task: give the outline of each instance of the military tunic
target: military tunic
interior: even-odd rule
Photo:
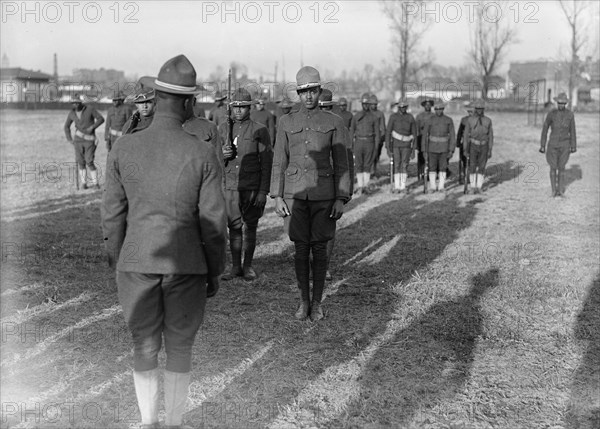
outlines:
[[[546,159],[551,168],[561,170],[565,169],[567,163],[572,149],[576,149],[576,133],[574,115],[569,109],[562,110],[555,109],[548,113],[543,125],[541,139],[541,147],[546,148]],[[551,129],[550,138],[547,139],[548,129]]]
[[[250,113],[250,119],[266,127],[268,131],[271,138],[271,144],[274,145],[276,134],[276,128],[275,119],[274,115],[265,109],[261,110],[263,111],[255,110]]]
[[[151,124],[154,117],[154,114],[147,116],[142,116],[137,110],[127,121],[123,126],[122,130],[124,135],[127,134],[132,134],[143,130],[147,128]]]
[[[222,105],[223,106],[216,106],[211,109],[209,113],[208,119],[213,122],[218,126],[227,121],[227,110],[226,106]]]
[[[355,171],[358,173],[369,173],[375,159],[379,142],[381,138],[380,129],[380,125],[378,117],[371,111],[360,111],[354,115],[351,124],[350,131],[350,135],[353,141],[353,150],[355,157]]]
[[[470,162],[469,174],[475,174],[478,168],[481,175],[486,167],[489,153],[492,149],[493,145],[493,131],[492,122],[490,118],[486,116],[479,116],[476,114],[467,119],[464,136],[464,141],[465,151],[469,154]]]
[[[416,122],[412,114],[398,112],[390,116],[385,135],[385,145],[387,150],[391,153],[394,158],[394,173],[405,173],[410,159],[411,154],[416,144],[417,127]]]
[[[437,116],[435,113],[426,123],[423,130],[422,141],[423,148],[428,157],[428,163],[430,172],[441,171],[445,171],[447,166],[448,159],[455,149],[455,131],[452,119],[446,115]]]
[[[132,116],[135,110],[133,106],[126,104],[122,104],[118,106],[111,106],[108,110],[105,125],[105,138],[107,146],[107,151],[110,151],[117,138],[123,135],[124,127],[126,123]]]
[[[95,130],[90,130],[89,128],[98,126],[104,122],[104,118],[93,106],[84,105],[83,109],[77,113],[75,108],[70,111],[64,125],[64,132],[67,140],[72,141],[75,147],[76,161],[80,169],[84,169],[87,166],[92,171],[96,170],[94,162],[96,148],[97,146]],[[75,124],[75,132],[73,138],[71,135],[71,124]]]

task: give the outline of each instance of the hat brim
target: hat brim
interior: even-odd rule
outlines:
[[[316,87],[320,87],[322,85],[318,82],[310,82],[312,83],[308,83],[301,85],[297,85],[296,87],[296,91],[299,91]]]
[[[568,99],[560,98],[559,98],[556,97],[552,99],[557,103],[562,104],[566,104],[568,103]]]
[[[252,101],[233,101],[229,103],[232,107],[241,107],[250,106],[256,103]]]
[[[318,104],[320,106],[325,106],[323,107],[332,106],[336,104],[336,103],[332,101],[319,101]]]
[[[217,101],[221,101],[226,99],[227,97],[228,96],[224,96],[220,97],[215,97],[214,100]]]
[[[152,88],[159,91],[172,94],[187,95],[194,95],[199,93],[203,90],[201,86],[195,85],[192,87],[188,87],[171,84],[166,84],[158,80],[158,78],[150,76],[144,76],[139,79],[139,83],[145,87]]]
[[[424,100],[419,104],[424,107],[426,103],[430,103],[433,106],[435,102],[433,100],[429,99],[425,100]]]

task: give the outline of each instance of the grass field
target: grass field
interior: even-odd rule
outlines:
[[[390,193],[388,176],[377,180],[378,192],[351,200],[340,222],[324,306],[327,318],[317,324],[292,319],[298,297],[293,270],[293,249],[270,202],[260,223],[255,267],[261,276],[254,284],[238,280],[223,284],[217,296],[210,301],[194,350],[193,374],[185,422],[196,428],[600,428],[600,402],[599,143],[600,125],[598,115],[577,115],[578,150],[568,163],[566,199],[551,199],[546,158],[538,153],[540,129],[527,127],[525,115],[492,112],[496,141],[485,194],[464,196],[453,175],[448,193],[423,195],[419,187],[405,197]],[[114,273],[105,266],[100,227],[100,191],[75,191],[72,147],[65,141],[62,129],[66,111],[0,111],[2,166],[1,376],[2,428],[119,428],[136,427],[139,421],[132,379],[132,344],[117,301]],[[106,153],[101,132],[97,159],[103,170]],[[387,171],[387,159],[382,160],[381,173]]]

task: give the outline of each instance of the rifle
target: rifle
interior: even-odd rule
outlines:
[[[464,182],[464,186],[463,193],[466,194],[468,193],[469,175],[470,177],[469,172],[470,158],[467,153],[466,160],[466,164],[464,168],[465,169],[464,174],[465,175]]]
[[[425,162],[423,168],[423,175],[424,189],[424,193],[427,194],[428,192],[428,178],[429,174],[428,163],[428,156],[424,156]]]
[[[390,144],[389,142],[390,152],[390,182],[391,190],[392,194],[395,190],[394,185],[394,161],[393,144],[393,140],[394,139],[390,138]]]
[[[225,149],[232,152],[232,156],[224,160],[226,167],[228,162],[236,158],[237,154],[237,149],[233,142],[233,120],[231,116],[231,69],[229,69],[228,80],[228,91],[227,89],[228,98],[226,110],[227,110],[227,125],[226,130]]]

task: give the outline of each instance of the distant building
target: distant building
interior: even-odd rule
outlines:
[[[55,84],[50,84],[53,76],[37,71],[28,70],[18,67],[14,68],[0,68],[0,102],[35,102],[46,101],[51,98],[55,92]]]

